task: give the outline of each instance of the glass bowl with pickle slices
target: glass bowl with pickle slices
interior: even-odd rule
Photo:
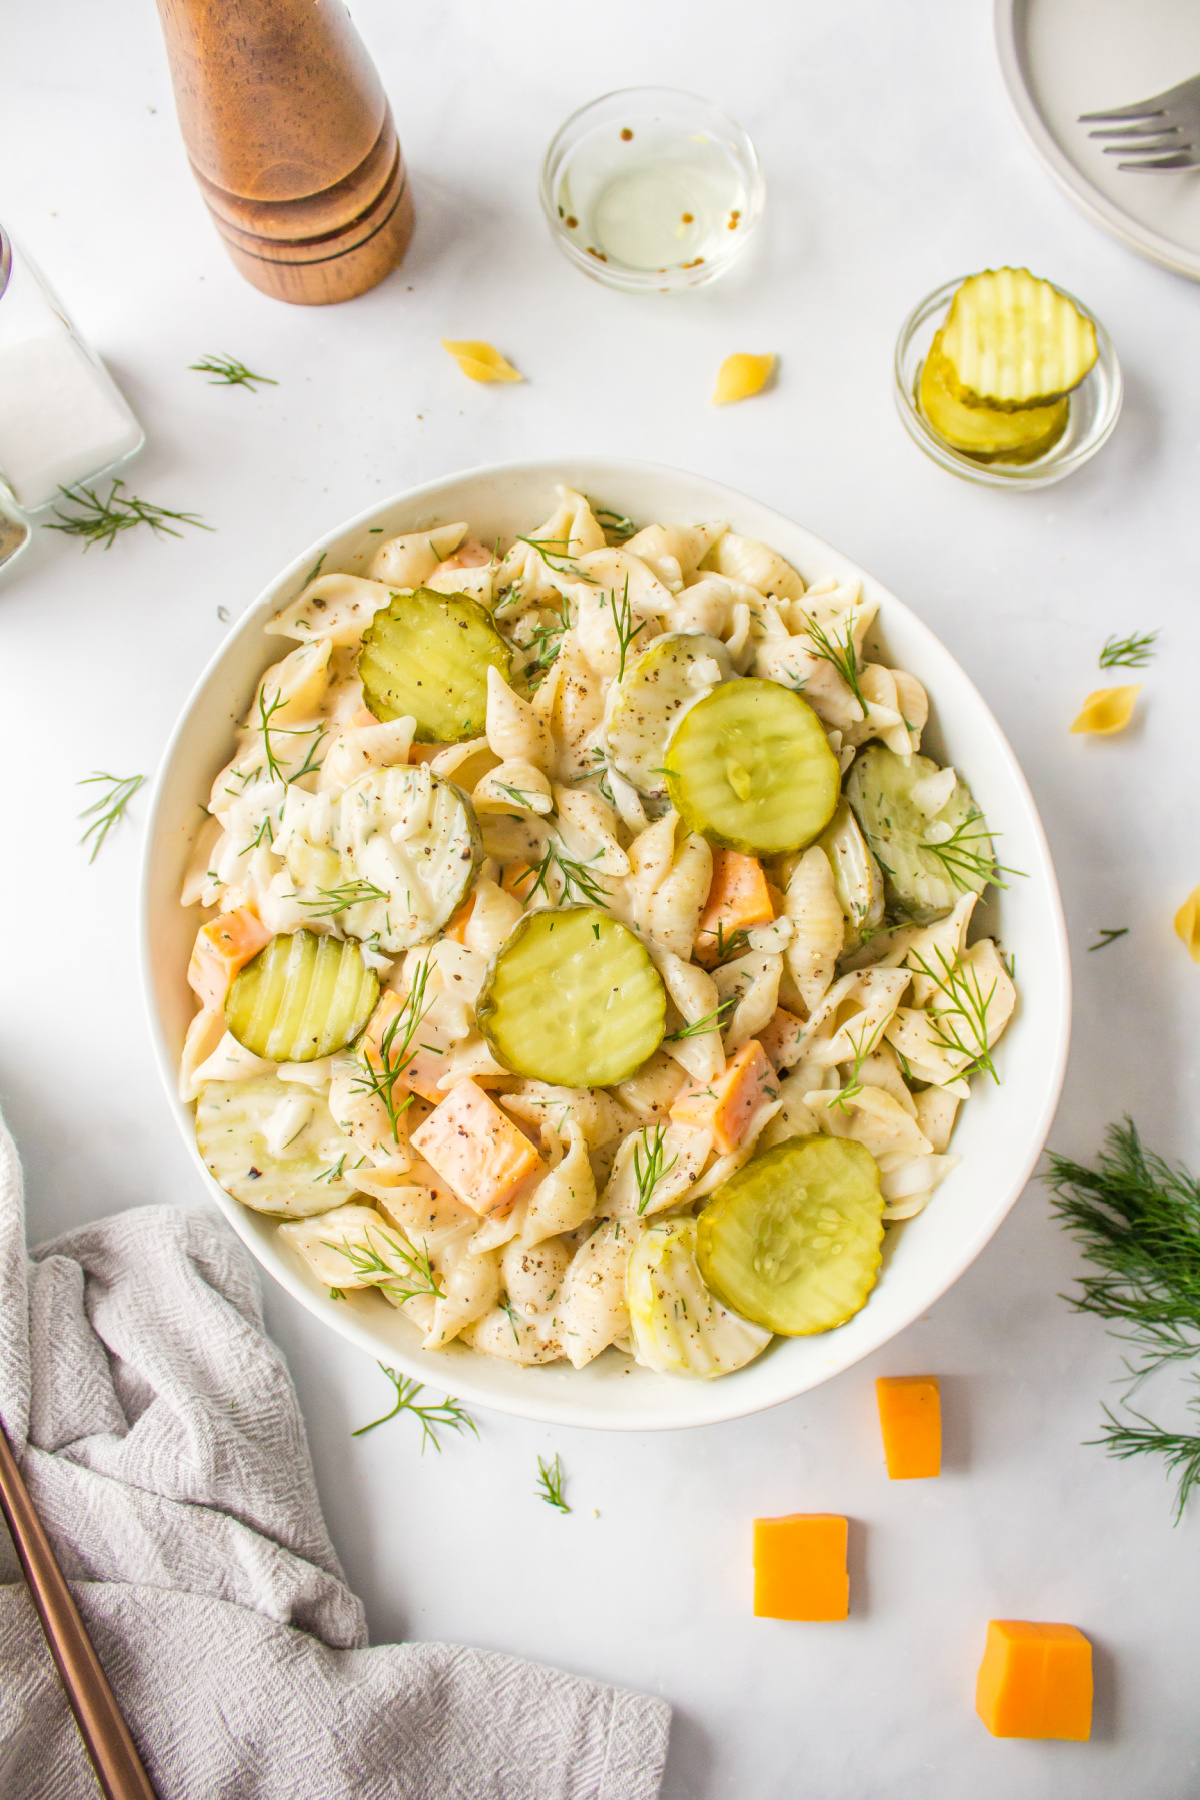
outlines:
[[[897,341],[894,366],[896,402],[909,434],[933,460],[960,477],[993,486],[1037,488],[1059,481],[1089,460],[1111,435],[1122,407],[1122,376],[1111,341],[1099,320],[1074,295],[1024,269],[1000,268],[949,281],[924,298],[903,322]]]

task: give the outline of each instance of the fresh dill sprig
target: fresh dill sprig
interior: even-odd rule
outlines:
[[[498,782],[496,786],[511,798],[514,804],[530,812],[534,811],[531,799],[542,796],[535,795],[506,783]]]
[[[615,589],[609,591],[607,603],[612,613],[619,649],[619,665],[617,680],[623,679],[628,652],[633,640],[645,627],[646,621],[640,620],[634,625],[629,590],[629,578],[626,574],[622,599],[618,602]]]
[[[844,619],[845,631],[844,640],[831,634],[810,615],[806,615],[807,622],[803,630],[814,645],[814,655],[830,663],[846,684],[861,707],[864,719],[867,715],[867,705],[859,683],[859,660],[853,637],[853,622],[848,618]]]
[[[617,811],[617,803],[610,779],[611,772],[607,759],[607,754],[604,748],[594,745],[589,753],[595,766],[590,772],[597,780],[602,795],[608,805]]]
[[[170,510],[121,492],[125,485],[122,479],[113,479],[108,497],[102,500],[96,490],[82,485],[58,488],[64,498],[78,509],[75,513],[64,513],[56,506],[53,511],[57,524],[48,524],[46,528],[85,539],[85,551],[97,542],[109,549],[118,535],[145,523],[157,534],[183,536],[169,521],[209,531],[214,529],[193,512]]]
[[[558,622],[539,626],[535,628],[526,647],[532,654],[525,666],[525,678],[534,677],[530,682],[531,689],[536,688],[556,660],[562,649],[562,639],[569,627],[566,617],[550,608]]]
[[[302,581],[301,592],[305,588],[320,575],[328,552],[323,551]]]
[[[595,578],[580,569],[570,553],[571,538],[559,539],[535,539],[518,534],[516,540],[534,548],[542,559],[553,572],[567,575],[574,579],[597,585]]]
[[[1100,1273],[1082,1277],[1080,1296],[1066,1296],[1076,1309],[1117,1323],[1116,1336],[1133,1348],[1133,1360],[1126,1360],[1129,1389],[1166,1364],[1200,1356],[1200,1184],[1183,1165],[1173,1166],[1143,1147],[1136,1127],[1128,1117],[1110,1127],[1094,1170],[1051,1152],[1047,1179],[1054,1195],[1054,1210]],[[1099,1443],[1120,1459],[1144,1453],[1161,1454],[1178,1480],[1176,1518],[1200,1480],[1200,1433],[1165,1432],[1122,1400],[1122,1409],[1138,1423],[1131,1425],[1104,1407],[1107,1424]],[[1187,1405],[1200,1421],[1200,1386]]]
[[[972,809],[946,839],[937,843],[922,839],[922,846],[939,860],[952,884],[962,892],[969,891],[978,879],[1004,889],[1009,885],[1004,876],[1025,877],[1025,872],[999,864],[995,857],[992,840],[982,814],[978,809]]]
[[[715,936],[715,960],[713,966],[718,967],[733,959],[749,948],[749,934],[746,928],[738,927],[726,937],[722,921],[718,921]]]
[[[264,686],[258,693],[258,705],[260,716],[260,724],[269,780],[277,780],[286,781],[286,776],[272,749],[270,733],[270,722],[274,715],[285,703],[281,690],[277,689],[274,698],[268,708],[266,701],[266,691]],[[281,733],[284,729],[276,727]]]
[[[666,1128],[660,1123],[642,1138],[647,1154],[644,1164],[641,1157],[641,1143],[635,1143],[633,1158],[634,1177],[638,1192],[638,1217],[643,1216],[652,1200],[656,1188],[676,1166],[677,1156],[664,1166]]]
[[[380,1368],[396,1389],[396,1403],[388,1413],[353,1432],[352,1436],[357,1437],[389,1421],[403,1411],[411,1412],[420,1422],[422,1428],[421,1455],[429,1442],[440,1453],[442,1446],[437,1433],[444,1428],[460,1433],[469,1431],[478,1438],[478,1431],[473,1419],[456,1398],[448,1396],[441,1402],[418,1404],[417,1397],[425,1390],[422,1383],[400,1376],[389,1366],[379,1363]]]
[[[262,734],[269,780],[290,781],[271,743],[272,730],[276,735],[303,736],[318,733],[302,767],[291,780],[297,781],[314,766],[312,759],[328,731],[318,726],[294,729],[271,725],[271,721],[278,710],[287,703],[279,688],[268,706],[265,687],[260,689],[257,702],[260,718],[259,729]]]
[[[387,892],[365,879],[354,879],[333,889],[317,889],[320,899],[300,902],[304,907],[317,910],[322,916],[329,916],[371,900],[388,900]]]
[[[590,502],[593,514],[611,544],[617,546],[624,543],[637,534],[640,528],[632,518],[605,507],[598,507]]]
[[[711,1012],[694,1022],[668,1035],[666,1042],[675,1042],[695,1037],[713,1029],[722,1029],[723,1014],[737,1004],[737,995],[723,1001]]]
[[[312,771],[316,766],[315,758],[322,742],[329,733],[325,728],[308,728],[317,730],[318,734],[308,752],[305,762],[295,775],[290,778],[291,782],[296,783],[304,776]],[[305,735],[305,732],[299,732],[294,735]]]
[[[122,778],[103,772],[94,771],[89,777],[81,778],[75,785],[86,786],[97,783],[107,784],[108,790],[77,816],[81,820],[91,818],[92,822],[87,828],[79,841],[80,845],[92,844],[89,863],[93,863],[109,833],[123,818],[129,801],[146,779],[142,773]]]
[[[563,899],[570,904],[578,895],[588,904],[607,906],[612,896],[584,863],[567,855],[560,847],[550,843],[535,871],[535,878],[525,897],[524,904],[528,905],[539,891],[545,892],[548,900],[552,898],[548,884],[551,870],[557,868],[564,884]],[[597,851],[590,862],[603,852]]]
[[[213,378],[208,385],[241,385],[253,391],[254,384],[279,385],[274,379],[251,372],[245,364],[226,356],[207,354],[199,361],[188,366],[190,370],[209,374]]]
[[[864,1085],[860,1078],[862,1066],[878,1045],[888,1020],[883,1018],[869,1034],[864,1023],[856,1040],[847,1034],[854,1051],[853,1061],[849,1079],[831,1101],[829,1106],[838,1108],[844,1115],[847,1111],[849,1103],[863,1092]]]
[[[1129,933],[1130,928],[1099,928],[1100,936],[1097,942],[1087,947],[1089,952],[1103,949]]]
[[[556,1453],[552,1463],[548,1463],[538,1456],[538,1467],[537,1494],[545,1503],[568,1515],[572,1510],[564,1496],[564,1485],[565,1475],[562,1469],[559,1455]]]
[[[395,1093],[396,1082],[418,1052],[409,1046],[429,1008],[423,1005],[432,960],[427,956],[416,970],[408,995],[389,1023],[382,1036],[378,1050],[364,1037],[359,1052],[360,1079],[354,1083],[354,1091],[372,1094],[381,1099],[387,1111],[393,1140],[399,1144],[399,1118],[413,1100],[411,1092],[398,1105]]]
[[[1140,1423],[1131,1426],[1118,1419],[1108,1407],[1103,1408],[1108,1422],[1101,1439],[1091,1441],[1103,1445],[1113,1457],[1126,1460],[1138,1454],[1158,1454],[1165,1458],[1168,1470],[1178,1478],[1176,1520],[1180,1518],[1190,1492],[1200,1481],[1200,1435],[1160,1430],[1150,1419],[1125,1402],[1125,1412]],[[1188,1403],[1200,1419],[1200,1396]]]
[[[1107,639],[1099,657],[1099,668],[1122,667],[1145,667],[1155,654],[1154,645],[1159,634],[1158,630],[1142,635],[1133,635],[1122,639],[1113,634]]]
[[[937,972],[918,952],[913,952],[916,967],[927,977],[942,997],[942,1005],[929,1015],[936,1045],[947,1052],[964,1055],[968,1061],[958,1074],[963,1077],[985,1070],[998,1085],[1000,1080],[990,1053],[988,1019],[995,983],[985,993],[980,976],[973,966],[950,957],[938,946],[936,954],[940,968]]]
[[[399,1241],[381,1228],[376,1228],[377,1234],[401,1262],[408,1274],[398,1271],[382,1258],[371,1242],[355,1247],[344,1235],[341,1244],[322,1240],[323,1246],[346,1258],[355,1274],[384,1277],[366,1284],[385,1289],[398,1305],[420,1296],[444,1299],[444,1293],[438,1282],[427,1253],[419,1250],[404,1240]]]

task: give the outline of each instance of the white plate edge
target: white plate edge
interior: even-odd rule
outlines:
[[[1177,274],[1200,282],[1200,253],[1191,253],[1133,218],[1097,189],[1063,151],[1042,117],[1026,82],[1016,26],[1016,11],[1029,5],[1029,0],[994,0],[994,26],[997,55],[1006,96],[1022,131],[1038,159],[1083,212],[1129,248]]]

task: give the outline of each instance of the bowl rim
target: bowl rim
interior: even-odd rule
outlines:
[[[900,416],[911,437],[939,466],[969,481],[1009,490],[1035,490],[1055,484],[1085,465],[1107,442],[1115,428],[1123,407],[1123,380],[1119,359],[1105,326],[1089,307],[1059,282],[1050,282],[1095,328],[1099,353],[1095,367],[1084,379],[1085,385],[1099,368],[1107,374],[1109,389],[1108,407],[1094,433],[1057,459],[1054,445],[1044,458],[1028,463],[980,462],[950,445],[933,430],[916,404],[904,367],[913,338],[923,325],[949,301],[968,276],[958,276],[937,286],[914,305],[899,327],[893,358],[894,396]]]
[[[870,584],[952,663],[963,689],[989,727],[1006,774],[1023,801],[1048,911],[1060,1005],[1040,1105],[1028,1128],[1028,1148],[1002,1199],[962,1243],[957,1258],[920,1293],[898,1324],[883,1326],[811,1378],[780,1384],[781,1392],[749,1395],[735,1377],[704,1383],[681,1383],[663,1375],[661,1404],[626,1416],[590,1412],[584,1400],[531,1389],[528,1398],[476,1387],[464,1357],[446,1365],[447,1384],[474,1406],[539,1422],[602,1430],[645,1431],[700,1427],[744,1417],[784,1404],[850,1368],[906,1329],[962,1276],[993,1236],[1026,1187],[1051,1127],[1065,1077],[1071,1026],[1071,966],[1061,896],[1045,830],[1023,770],[996,719],[971,680],[930,626],[868,572],[794,520],[728,484],[695,472],[633,458],[564,454],[480,465],[446,474],[379,499],[318,537],[272,578],[233,622],[194,682],[163,749],[150,794],[138,887],[138,959],[152,1046],[169,1105],[207,1192],[257,1263],[312,1315],[379,1362],[383,1345],[367,1321],[318,1292],[283,1255],[268,1256],[247,1211],[220,1187],[203,1163],[190,1126],[191,1110],[179,1097],[177,1068],[156,1001],[151,942],[155,849],[168,778],[201,696],[235,640],[284,604],[279,593],[337,540],[401,506],[411,506],[463,482],[515,476],[539,477],[551,487],[580,466],[615,479],[643,476],[694,482],[706,490],[706,497],[727,499],[734,517],[739,506],[767,512],[829,554],[845,574]],[[670,1394],[681,1386],[702,1389],[710,1399],[701,1416],[679,1417],[672,1413]],[[400,1371],[429,1385],[430,1369],[393,1344],[385,1347]]]

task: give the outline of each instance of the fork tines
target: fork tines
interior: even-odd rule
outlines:
[[[1090,138],[1117,140],[1104,145],[1104,153],[1111,156],[1132,156],[1138,160],[1120,162],[1117,169],[1138,172],[1168,170],[1200,166],[1200,75],[1148,99],[1119,108],[1082,114],[1078,122],[1115,128],[1089,131]]]

